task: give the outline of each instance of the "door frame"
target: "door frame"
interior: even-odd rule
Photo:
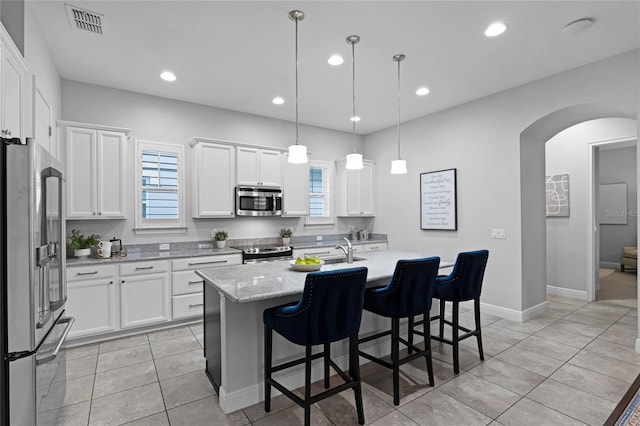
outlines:
[[[587,292],[587,296],[589,303],[595,301],[596,286],[600,277],[596,272],[599,268],[599,238],[600,228],[597,222],[597,211],[598,191],[599,185],[596,181],[599,176],[598,154],[596,156],[596,150],[603,146],[614,144],[628,143],[635,141],[637,151],[638,149],[638,137],[627,137],[622,138],[592,142],[588,144],[587,191],[587,218],[586,222],[587,230],[587,275],[588,281]]]

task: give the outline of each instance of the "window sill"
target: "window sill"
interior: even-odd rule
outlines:
[[[139,227],[133,228],[135,234],[179,234],[186,233],[188,229],[187,227],[175,227],[144,227],[143,228]]]

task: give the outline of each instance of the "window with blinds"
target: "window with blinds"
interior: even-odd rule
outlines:
[[[146,230],[173,232],[185,230],[184,197],[184,173],[183,168],[184,148],[180,145],[164,144],[137,140],[136,145],[136,157],[137,161],[136,174],[137,185],[136,200],[136,232],[149,232]]]
[[[310,190],[309,197],[309,214],[306,223],[310,225],[317,224],[328,224],[333,223],[332,196],[333,163],[327,162],[310,162],[309,173],[309,186]]]
[[[142,219],[176,219],[179,217],[178,206],[178,153],[142,150],[142,195],[141,199],[142,207]]]

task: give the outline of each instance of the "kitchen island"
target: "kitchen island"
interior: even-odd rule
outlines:
[[[206,372],[218,393],[221,408],[226,414],[263,401],[263,312],[266,308],[298,301],[303,291],[306,273],[291,270],[288,261],[279,261],[199,270],[195,272],[205,280],[204,299],[204,321],[205,355],[207,362]],[[365,253],[366,260],[356,261],[352,264],[340,263],[322,266],[323,271],[363,266],[368,268],[368,287],[386,284],[392,275],[398,260],[430,256],[413,252],[391,250]],[[304,348],[290,343],[274,333],[273,358],[275,363],[300,358],[304,353]],[[389,320],[364,311],[359,336],[366,336],[390,327]],[[303,365],[279,378],[282,383],[291,388],[302,386],[304,382]],[[348,348],[347,341],[332,344],[332,356],[340,366],[346,368]],[[390,353],[390,342],[382,339],[365,344],[368,352],[381,356]],[[314,365],[313,378],[321,377],[323,367],[321,363]],[[446,273],[453,263],[441,260],[441,273]]]

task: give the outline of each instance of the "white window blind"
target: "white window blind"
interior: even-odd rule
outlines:
[[[184,154],[184,148],[180,145],[164,144],[137,140],[136,145],[136,157],[137,161],[136,170],[137,189],[136,194],[136,232],[184,232],[185,228],[184,197],[184,172],[183,168]]]
[[[309,169],[309,186],[310,190],[309,199],[309,216],[307,217],[306,224],[313,225],[329,224],[333,223],[333,163],[327,162],[315,162],[311,161]]]

